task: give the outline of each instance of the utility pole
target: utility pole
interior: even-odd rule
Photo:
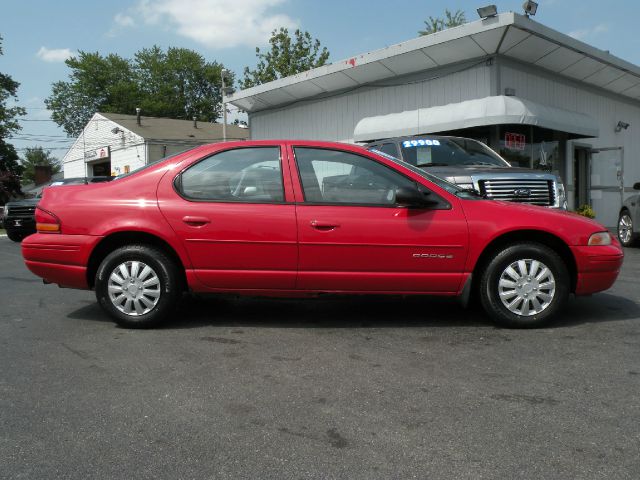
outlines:
[[[227,87],[226,82],[229,78],[229,74],[230,72],[226,69],[221,69],[222,93],[222,99],[223,121],[223,126],[222,130],[223,136],[223,141],[227,141],[227,111],[226,106],[225,97],[228,91],[232,90],[232,87]]]

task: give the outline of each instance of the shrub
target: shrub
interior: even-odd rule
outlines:
[[[579,207],[576,211],[578,214],[592,219],[596,216],[595,212],[591,206],[587,204],[584,204]]]

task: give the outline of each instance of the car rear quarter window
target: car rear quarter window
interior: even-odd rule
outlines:
[[[177,183],[177,187],[182,196],[192,200],[224,202],[267,203],[276,203],[284,201],[284,191],[279,147],[253,147],[223,151],[198,162],[182,172]]]

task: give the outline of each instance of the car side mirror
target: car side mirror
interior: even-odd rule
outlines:
[[[437,200],[430,198],[431,192],[427,190],[423,190],[418,188],[402,187],[395,190],[395,203],[399,206],[411,208],[424,208],[439,204]]]
[[[636,190],[640,190],[640,182],[636,182],[633,186],[633,189]]]

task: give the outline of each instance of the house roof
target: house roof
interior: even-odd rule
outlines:
[[[197,128],[195,128],[192,120],[180,120],[164,118],[141,116],[141,125],[137,125],[137,115],[130,115],[100,112],[99,114],[147,140],[156,140],[160,141],[175,140],[201,142],[214,142],[222,140],[222,124],[202,122],[197,122]],[[249,138],[249,129],[227,124],[227,140],[241,140]]]
[[[518,14],[510,12],[410,40],[378,50],[360,55],[281,79],[236,92],[226,97],[226,101],[248,112],[253,112],[282,106],[320,95],[352,89],[365,85],[458,62],[495,55],[503,55],[553,72],[640,101],[640,67]]]

